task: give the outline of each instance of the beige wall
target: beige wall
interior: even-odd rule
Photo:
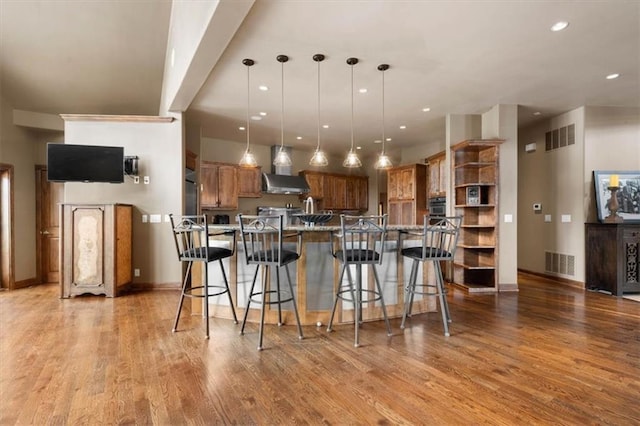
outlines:
[[[180,114],[175,114],[176,120],[171,123],[102,122],[90,121],[66,121],[65,126],[65,142],[79,144],[124,146],[125,155],[139,155],[139,172],[141,176],[149,176],[151,182],[147,185],[141,183],[135,185],[132,178],[125,178],[124,184],[92,183],[65,183],[65,192],[64,199],[66,203],[121,203],[134,205],[133,248],[133,267],[141,270],[141,277],[134,277],[134,283],[162,285],[181,283],[181,266],[176,257],[175,246],[169,224],[165,222],[165,215],[172,213],[181,214],[183,209],[184,153],[182,138],[182,124]],[[142,214],[161,214],[162,223],[142,223]]]
[[[593,170],[639,170],[640,164],[640,108],[582,107],[520,131],[519,138],[519,192],[518,207],[520,219],[519,226],[518,263],[520,268],[544,274],[544,251],[575,256],[575,275],[563,277],[581,282],[585,281],[585,258],[584,221],[597,221],[593,184]],[[545,152],[545,132],[570,124],[576,124],[576,144]],[[524,145],[535,142],[537,146],[536,152],[524,153]],[[542,203],[542,212],[536,215],[532,209],[532,203]],[[564,223],[560,220],[562,214],[571,215],[572,222]],[[547,214],[551,215],[552,221],[546,224],[543,217]]]
[[[585,220],[592,221],[597,221],[596,203],[594,197],[593,170],[640,170],[640,108],[590,107],[586,107],[585,114],[584,191],[584,202]]]
[[[14,169],[14,202],[13,209],[14,231],[14,254],[15,262],[14,277],[16,282],[28,281],[36,279],[36,238],[37,234],[36,230],[35,191],[35,165],[47,163],[44,154],[46,141],[61,141],[62,133],[13,125],[13,106],[4,98],[0,96],[0,163],[11,164]]]
[[[517,105],[496,105],[482,116],[482,138],[498,138],[506,140],[499,148],[499,189],[498,212],[498,242],[499,246],[498,265],[498,281],[499,285],[517,284],[517,263],[518,235],[517,228],[518,218],[517,211],[518,189],[517,185],[518,179],[518,163],[517,159],[518,137],[518,122]],[[505,222],[505,215],[511,215],[512,222]]]

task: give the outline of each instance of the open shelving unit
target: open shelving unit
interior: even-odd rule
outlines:
[[[454,185],[454,205],[456,214],[463,217],[460,235],[453,265],[453,282],[473,293],[498,292],[497,272],[498,262],[498,211],[499,149],[502,139],[472,139],[463,141],[451,147]]]

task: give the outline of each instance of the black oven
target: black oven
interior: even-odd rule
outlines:
[[[429,211],[429,215],[434,216],[446,216],[446,197],[433,197],[429,199],[428,205]]]

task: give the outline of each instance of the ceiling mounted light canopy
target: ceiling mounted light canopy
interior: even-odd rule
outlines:
[[[358,168],[362,166],[361,162],[358,157],[354,149],[354,128],[353,121],[354,99],[354,89],[353,68],[358,62],[358,58],[347,58],[346,62],[351,68],[351,144],[350,149],[347,156],[343,162],[343,166],[349,168]]]
[[[281,63],[281,145],[279,150],[274,159],[273,164],[277,167],[286,167],[291,166],[292,163],[290,158],[284,147],[284,63],[289,60],[288,56],[284,55],[277,55],[276,60]]]
[[[318,80],[317,83],[318,90],[317,101],[317,144],[316,149],[309,163],[312,167],[313,166],[323,167],[328,165],[328,160],[324,152],[320,148],[320,64],[325,58],[325,56],[321,54],[317,54],[313,56],[313,60],[316,61],[318,70],[317,75]]]
[[[392,167],[392,163],[389,157],[385,153],[385,143],[386,139],[385,134],[385,92],[384,75],[385,71],[389,69],[389,64],[382,64],[377,67],[378,70],[382,72],[382,149],[377,161],[375,164],[375,169],[388,169]]]
[[[246,149],[239,163],[239,166],[249,168],[257,167],[257,162],[255,156],[251,153],[250,148],[250,122],[249,118],[250,112],[250,67],[254,65],[255,62],[251,59],[243,59],[242,63],[246,66],[247,72],[247,105],[246,124],[246,136],[247,142]]]

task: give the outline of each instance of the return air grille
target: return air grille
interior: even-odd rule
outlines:
[[[575,256],[557,253],[550,252],[546,251],[545,254],[545,272],[549,272],[559,274],[573,276],[575,275]]]
[[[572,125],[565,126],[558,129],[555,129],[545,133],[545,151],[549,151],[575,144],[575,124],[570,124]]]

